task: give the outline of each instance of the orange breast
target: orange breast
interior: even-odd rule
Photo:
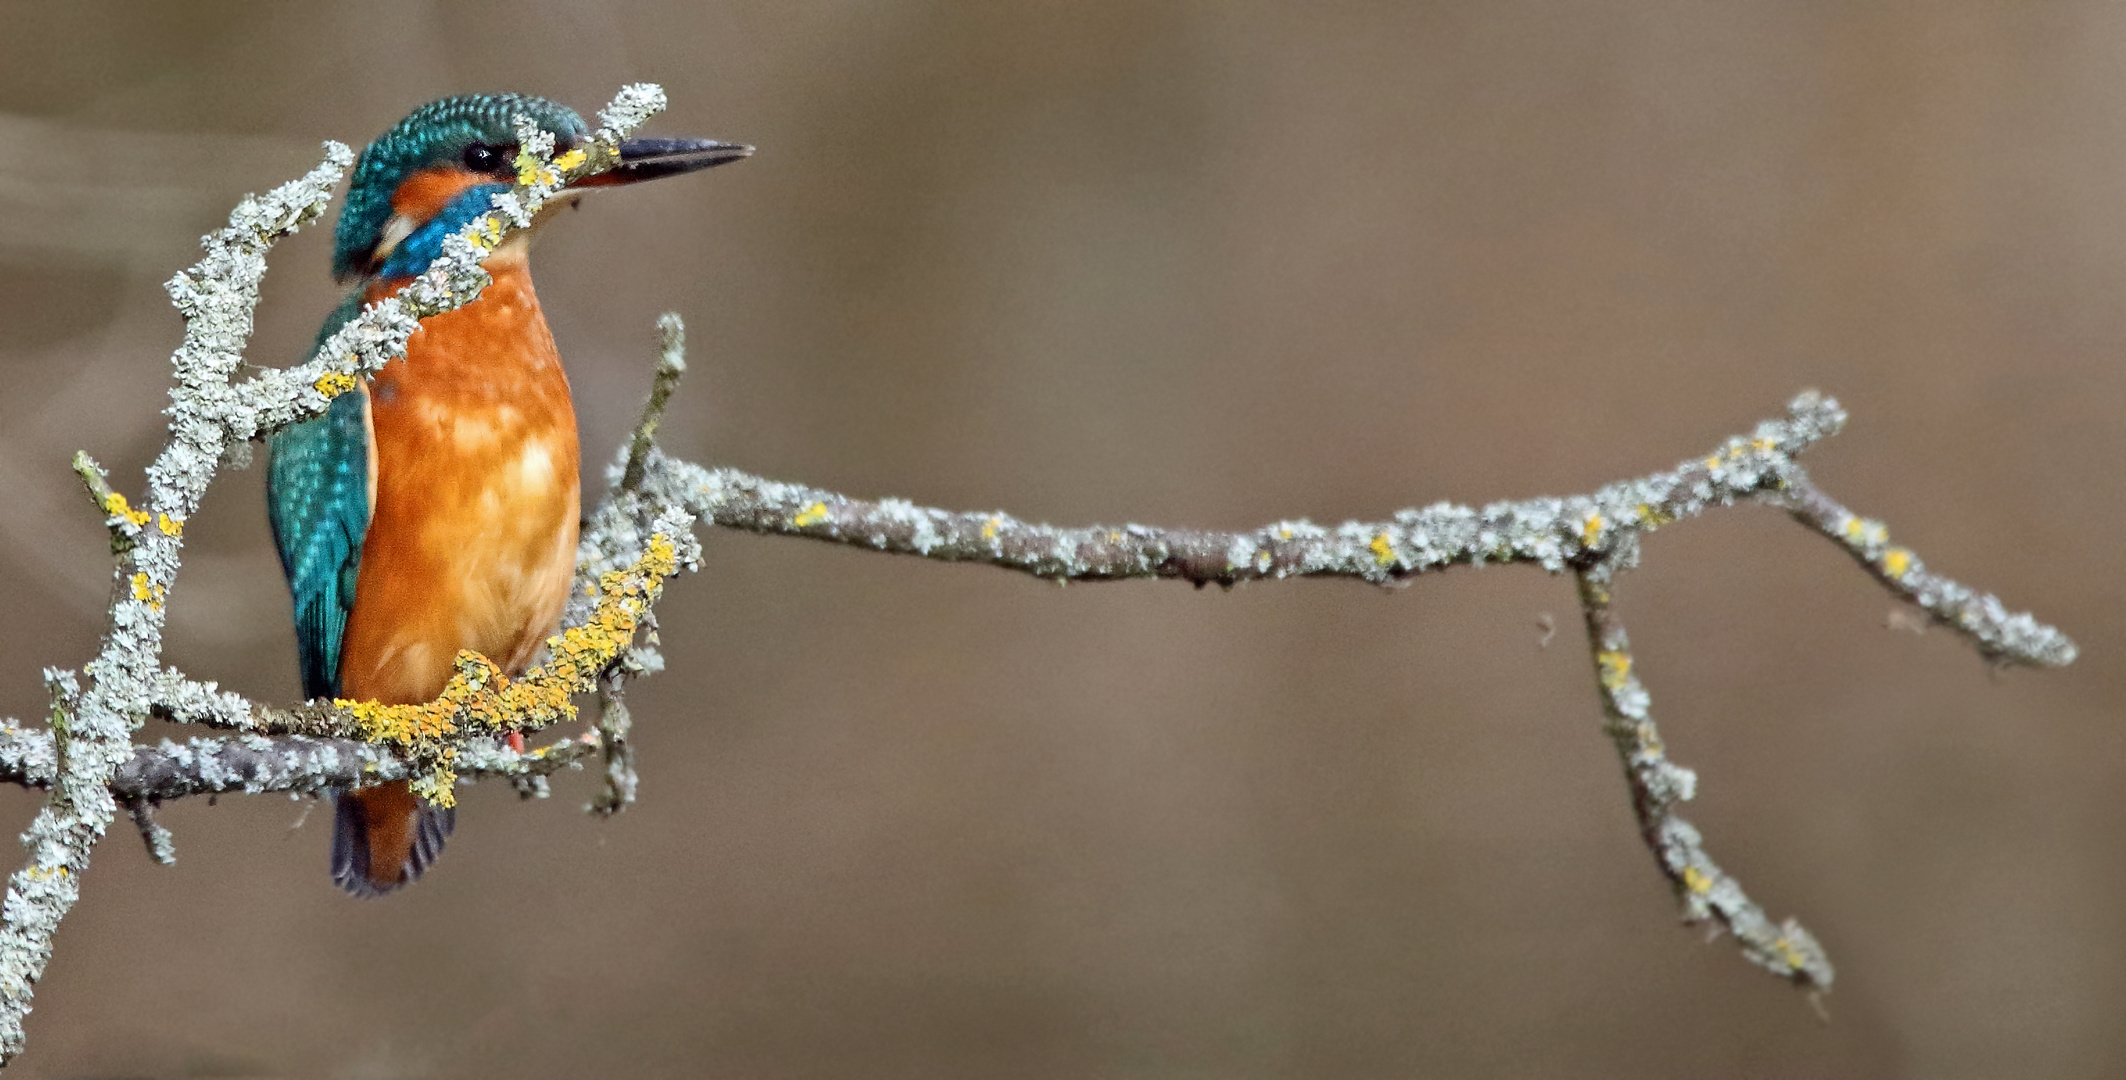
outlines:
[[[521,259],[496,259],[488,263],[495,280],[475,304],[425,320],[402,358],[384,367],[366,387],[373,429],[374,505],[341,659],[342,692],[346,697],[394,703],[424,702],[442,691],[459,649],[477,650],[511,673],[520,672],[557,622],[572,579],[579,517],[578,442],[567,381]]]

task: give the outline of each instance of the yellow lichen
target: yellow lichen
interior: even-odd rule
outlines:
[[[1602,685],[1607,689],[1614,691],[1622,688],[1628,680],[1632,665],[1631,655],[1621,650],[1605,650],[1598,653],[1596,658],[1600,671],[1599,678]]]
[[[1842,525],[1842,531],[1849,542],[1859,545],[1870,545],[1887,543],[1888,535],[1886,527],[1879,522],[1849,516]]]
[[[329,372],[319,377],[312,385],[314,389],[327,398],[333,398],[355,388],[358,383],[357,377],[351,373]]]
[[[157,525],[160,531],[169,537],[176,538],[181,536],[183,527],[182,521],[170,517],[166,514],[157,514]]]
[[[1591,548],[1595,546],[1600,540],[1605,524],[1603,516],[1598,512],[1591,512],[1583,522],[1581,533],[1584,546]]]
[[[1650,529],[1660,527],[1672,522],[1675,518],[1649,503],[1640,503],[1636,509],[1636,515],[1641,524]]]
[[[1806,965],[1806,958],[1799,948],[1786,936],[1782,935],[1771,942],[1771,947],[1791,970],[1800,970]]]
[[[1687,889],[1694,894],[1703,896],[1709,893],[1714,883],[1712,878],[1693,866],[1686,866],[1683,872],[1683,880]]]
[[[998,516],[991,516],[985,523],[982,529],[982,536],[984,540],[994,540],[997,536],[1002,524],[1002,519]]]
[[[1654,726],[1649,722],[1642,722],[1635,727],[1635,735],[1641,747],[1649,753],[1660,754],[1664,752],[1665,748]]]
[[[587,622],[548,639],[549,660],[513,680],[478,652],[461,651],[455,659],[455,673],[436,699],[422,704],[392,705],[342,699],[334,703],[346,711],[364,740],[397,746],[426,771],[412,781],[413,790],[436,806],[452,806],[456,747],[450,741],[461,732],[503,734],[537,729],[575,717],[572,695],[593,690],[598,675],[627,647],[666,579],[677,571],[676,548],[668,536],[653,535],[644,556],[632,566],[600,576],[599,601]]]
[[[1750,445],[1751,449],[1761,452],[1769,452],[1777,449],[1777,443],[1774,439],[1760,437],[1753,440]]]
[[[145,525],[151,516],[147,511],[132,509],[124,495],[112,491],[103,499],[103,507],[109,516],[122,519],[135,527]]]
[[[137,572],[130,579],[131,592],[135,600],[147,603],[152,610],[161,610],[165,594],[164,587],[151,581],[145,572]]]
[[[1372,552],[1377,563],[1383,567],[1393,565],[1397,557],[1390,537],[1385,531],[1374,537],[1368,546]]]
[[[795,515],[792,520],[793,527],[804,528],[827,520],[827,508],[825,502],[814,502]]]
[[[67,878],[71,872],[64,865],[47,869],[39,866],[32,866],[25,869],[24,874],[30,880],[40,882],[57,878]]]
[[[1912,554],[1909,550],[1901,547],[1894,547],[1885,553],[1882,564],[1885,572],[1892,578],[1901,579],[1911,568]]]
[[[499,215],[489,214],[475,220],[474,227],[467,235],[467,243],[484,256],[500,245],[505,234],[505,223]]]
[[[536,156],[527,150],[520,150],[514,162],[518,185],[529,186],[535,184],[552,184],[558,181],[558,175]]]
[[[556,157],[552,163],[555,168],[562,170],[571,170],[581,165],[587,160],[587,156],[582,149],[573,149]]]

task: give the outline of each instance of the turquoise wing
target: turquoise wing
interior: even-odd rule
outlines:
[[[363,543],[370,518],[370,455],[365,394],[349,392],[336,396],[325,415],[283,429],[269,439],[267,496],[269,517],[280,560],[291,589],[303,692],[308,699],[339,696],[339,669],[344,628],[353,605]],[[359,290],[329,316],[319,335],[320,343],[361,310]]]

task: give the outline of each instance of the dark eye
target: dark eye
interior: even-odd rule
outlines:
[[[467,169],[479,173],[490,173],[499,171],[505,163],[505,148],[477,142],[466,147],[461,157]]]

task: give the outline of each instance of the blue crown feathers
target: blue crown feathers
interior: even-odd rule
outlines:
[[[522,114],[556,136],[556,152],[564,151],[590,133],[583,119],[573,110],[543,98],[517,94],[477,94],[446,98],[423,105],[369,145],[360,156],[336,226],[333,272],[340,280],[377,270],[375,255],[384,228],[392,213],[392,199],[400,184],[415,172],[454,162],[468,171],[485,171],[465,159],[475,145],[497,150],[495,172],[505,182],[513,177],[516,139],[513,118]]]

